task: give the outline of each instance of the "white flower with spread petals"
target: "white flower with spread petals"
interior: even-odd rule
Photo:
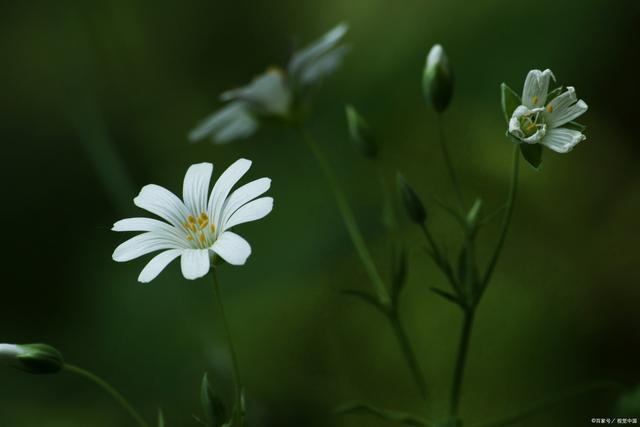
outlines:
[[[173,260],[180,257],[182,274],[188,279],[196,279],[208,274],[212,256],[217,255],[232,265],[243,265],[251,253],[251,247],[247,241],[230,230],[234,226],[263,218],[272,211],[273,201],[271,197],[259,197],[270,188],[271,179],[261,178],[250,182],[231,192],[232,188],[250,168],[251,160],[240,159],[227,168],[218,179],[209,196],[209,189],[213,168],[211,163],[194,164],[188,170],[184,179],[182,200],[165,188],[152,184],[145,186],[134,200],[135,205],[160,217],[165,221],[148,218],[130,218],[115,222],[112,231],[133,231],[144,232],[120,244],[113,253],[113,260],[120,262],[125,262],[156,251],[162,251],[149,261],[137,279],[144,283],[151,281]]]
[[[555,78],[550,69],[542,70],[531,70],[526,77],[520,106],[515,109],[509,121],[509,133],[520,141],[529,144],[541,144],[558,153],[565,153],[572,150],[574,146],[587,138],[580,130],[572,129],[572,121],[587,111],[588,105],[582,100],[578,100],[573,87],[567,87],[563,93],[560,88],[552,92],[548,92],[550,80]]]
[[[343,22],[306,47],[294,53],[289,61],[286,71],[273,66],[245,86],[225,92],[220,96],[221,100],[228,103],[220,109],[214,112],[189,133],[189,139],[194,142],[209,137],[215,144],[222,144],[249,137],[259,128],[260,120],[269,118],[283,120],[289,119],[292,115],[294,106],[298,106],[311,88],[338,68],[349,49],[347,45],[339,45],[349,28]]]

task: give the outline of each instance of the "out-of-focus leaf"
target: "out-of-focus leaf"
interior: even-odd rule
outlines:
[[[446,300],[462,307],[464,305],[463,304],[456,295],[435,287],[431,287],[430,290],[433,292]]]
[[[406,283],[407,277],[408,264],[406,251],[403,247],[399,251],[394,251],[392,263],[392,301],[397,302],[398,299]]]
[[[158,412],[158,427],[165,427],[165,423],[163,413],[161,409],[159,407]]]
[[[377,408],[367,403],[356,402],[354,403],[350,403],[336,409],[335,413],[340,415],[353,414],[367,414],[372,415],[387,421],[401,423],[406,425],[417,426],[435,427],[435,424],[417,416],[410,414],[397,411],[385,410]]]
[[[364,302],[372,306],[386,314],[387,310],[385,306],[378,301],[377,298],[371,295],[366,292],[357,290],[342,290],[341,293],[359,299]]]
[[[201,391],[200,395],[202,408],[205,418],[206,424],[213,427],[221,427],[228,419],[226,406],[220,397],[215,392],[208,379],[208,374],[204,373],[201,385]]]

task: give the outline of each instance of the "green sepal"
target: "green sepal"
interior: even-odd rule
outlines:
[[[536,170],[538,171],[541,169],[543,148],[541,144],[534,144],[520,143],[520,150],[523,157],[527,162],[530,165]]]
[[[482,208],[483,206],[481,198],[477,198],[474,202],[465,219],[466,223],[467,232],[473,237],[477,232],[478,228],[481,223]]]
[[[367,122],[357,111],[352,105],[346,105],[345,109],[348,127],[350,138],[356,148],[364,157],[371,158],[375,158],[378,151],[378,144],[371,128]]]
[[[546,104],[547,104],[552,100],[562,93],[563,88],[564,87],[560,86],[547,93]]]
[[[368,414],[382,419],[386,421],[399,423],[414,426],[429,426],[432,424],[426,420],[414,415],[402,412],[380,409],[367,403],[355,402],[337,408],[334,412],[339,415],[356,414]]]
[[[62,354],[55,348],[46,344],[36,343],[38,344],[28,344],[20,345],[22,353],[16,357],[17,362],[16,367],[19,369],[32,374],[51,374],[59,372],[64,366],[64,362]]]
[[[573,130],[580,131],[578,132],[583,132],[586,130],[586,126],[574,121],[571,121],[561,126],[564,128],[567,128]]]
[[[510,88],[506,83],[501,83],[501,104],[504,117],[507,123],[508,123],[516,108],[521,104],[521,100],[517,93]]]
[[[201,384],[200,396],[201,404],[205,419],[207,425],[213,427],[221,427],[228,421],[228,417],[226,405],[218,395],[217,395],[209,381],[207,372],[204,373]]]
[[[405,208],[410,219],[416,224],[421,225],[426,221],[427,214],[423,204],[419,197],[407,182],[403,175],[397,171],[396,178],[396,182],[397,192]]]

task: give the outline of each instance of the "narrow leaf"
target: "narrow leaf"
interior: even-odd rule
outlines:
[[[223,423],[227,421],[227,411],[226,406],[220,397],[216,395],[208,379],[208,374],[204,373],[201,385],[200,397],[202,409],[204,413],[207,424],[215,427],[219,427],[223,425]]]
[[[432,292],[448,301],[460,306],[462,306],[462,302],[458,299],[458,297],[453,294],[441,289],[434,287],[429,288]]]
[[[425,426],[430,427],[434,425],[429,422],[417,416],[411,414],[395,411],[379,409],[370,404],[357,402],[355,403],[348,404],[336,409],[335,413],[340,415],[355,414],[368,414],[382,419],[388,421],[401,423],[406,425],[417,426]]]
[[[363,291],[353,290],[342,290],[341,293],[359,299],[381,311],[386,314],[386,308],[373,296]]]

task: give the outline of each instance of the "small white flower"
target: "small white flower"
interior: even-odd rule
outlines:
[[[210,162],[191,165],[184,178],[182,200],[165,188],[152,184],[145,186],[134,200],[135,205],[158,216],[167,222],[149,218],[130,218],[115,222],[112,231],[139,231],[144,232],[120,244],[113,253],[113,260],[120,262],[128,261],[156,251],[163,251],[150,260],[137,279],[144,283],[151,281],[174,259],[181,257],[182,274],[188,279],[196,279],[207,274],[210,268],[210,261],[215,253],[231,265],[243,265],[251,253],[251,247],[247,241],[229,230],[234,226],[263,218],[272,211],[273,201],[271,197],[258,197],[270,189],[271,179],[261,178],[250,182],[231,192],[232,188],[250,168],[251,160],[239,159],[225,170],[219,178],[208,196],[213,166]]]
[[[559,153],[565,153],[569,151],[580,142],[587,138],[582,132],[564,126],[586,112],[588,108],[587,104],[582,100],[578,100],[573,87],[567,87],[565,91],[547,101],[550,79],[556,80],[550,69],[542,71],[538,70],[531,70],[526,77],[522,95],[522,104],[515,109],[509,122],[509,133],[524,143],[533,144],[539,143]]]
[[[305,96],[306,92],[323,78],[332,73],[339,67],[350,47],[339,44],[348,30],[347,24],[340,24],[308,46],[294,53],[290,60],[286,71],[273,67],[257,77],[248,85],[225,92],[220,96],[221,100],[228,103],[205,119],[189,133],[189,139],[194,142],[209,136],[214,143],[221,144],[251,136],[258,129],[260,120],[264,118],[288,119],[292,114],[292,107]]]

